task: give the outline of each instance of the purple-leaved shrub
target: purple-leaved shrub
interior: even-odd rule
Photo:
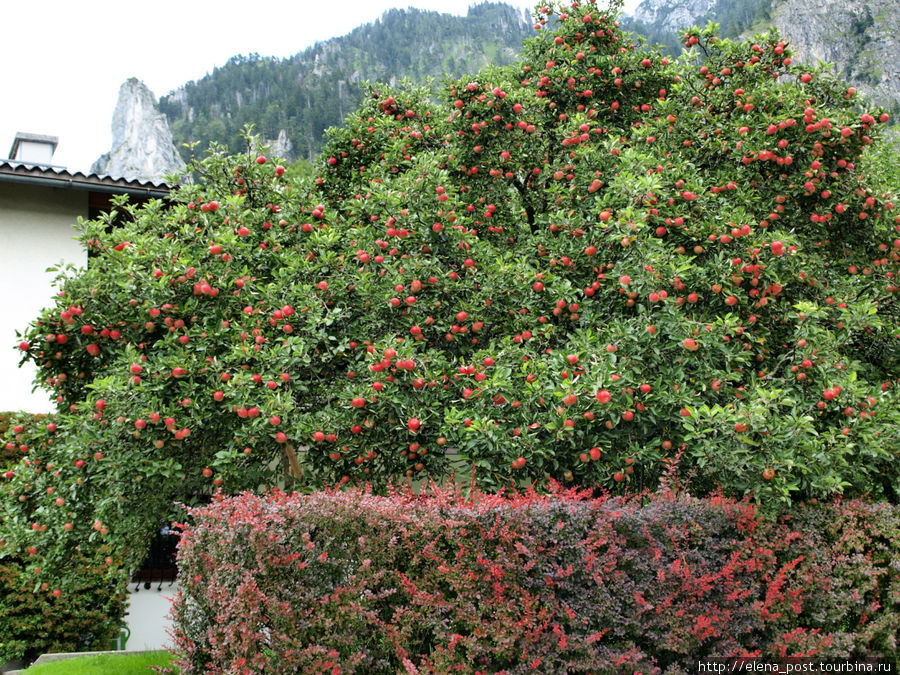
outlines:
[[[699,499],[662,492],[629,498],[597,498],[570,490],[550,494],[497,495],[475,492],[466,498],[458,489],[433,489],[422,494],[395,492],[385,498],[364,491],[222,496],[209,505],[190,510],[194,524],[185,530],[179,549],[182,589],[174,607],[177,660],[184,673],[354,673],[448,673],[601,672],[621,666],[642,672],[689,673],[698,656],[808,656],[896,658],[900,613],[900,511],[896,506],[850,501],[802,506],[780,521],[762,518],[754,505],[721,497]]]

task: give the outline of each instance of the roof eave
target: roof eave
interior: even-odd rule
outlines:
[[[125,194],[155,198],[163,198],[171,194],[171,188],[165,184],[143,183],[121,179],[103,178],[94,174],[88,175],[35,169],[17,170],[9,164],[0,165],[0,182],[37,185],[65,189],[96,192],[108,194]]]

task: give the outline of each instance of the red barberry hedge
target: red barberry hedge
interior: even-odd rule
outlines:
[[[477,493],[466,501],[458,491],[382,496],[356,491],[345,493],[240,495],[191,510],[194,524],[185,531],[179,549],[182,589],[174,607],[177,660],[184,673],[248,673],[603,672],[618,665],[645,671],[683,672],[695,666],[697,656],[811,656],[896,658],[900,613],[900,508],[856,501],[806,505],[780,521],[761,519],[753,505],[724,498],[697,499],[665,492],[626,499],[592,498],[572,492],[502,496]]]

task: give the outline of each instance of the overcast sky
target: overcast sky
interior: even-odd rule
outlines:
[[[372,21],[390,7],[414,7],[464,15],[473,0],[271,0],[255,2],[228,0],[162,0],[147,4],[107,0],[52,0],[32,1],[0,0],[0,23],[3,27],[4,64],[0,70],[0,158],[6,157],[17,131],[59,136],[59,145],[53,161],[73,171],[87,171],[94,160],[111,148],[110,123],[120,85],[131,76],[143,80],[158,98],[190,80],[199,79],[237,54],[288,57],[319,41],[346,34],[358,25]],[[530,2],[515,0],[509,3],[523,8],[532,6]],[[639,0],[626,0],[626,10],[636,6]]]

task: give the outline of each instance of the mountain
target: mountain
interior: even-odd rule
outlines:
[[[156,182],[162,180],[166,174],[179,172],[185,165],[178,153],[165,118],[157,106],[154,95],[144,83],[135,78],[129,78],[120,88],[111,123],[113,139],[111,150],[96,160],[90,169],[92,173]]]
[[[448,74],[457,76],[476,71],[489,63],[506,64],[515,59],[524,39],[534,32],[524,12],[505,4],[487,3],[472,6],[464,17],[414,9],[391,9],[375,22],[358,27],[347,35],[319,43],[285,60],[254,55],[236,57],[199,81],[192,82],[160,99],[160,109],[168,118],[176,145],[197,141],[203,150],[213,141],[225,143],[233,152],[241,148],[240,130],[249,122],[270,143],[276,143],[275,154],[291,159],[315,156],[321,146],[324,130],[341,123],[344,117],[358,107],[362,93],[361,85],[365,80],[393,82],[404,77],[418,82]]]
[[[632,15],[623,19],[623,26],[676,53],[682,49],[677,37],[678,31],[692,25],[704,26],[711,21],[719,24],[724,37],[740,37],[762,31],[773,25],[789,43],[798,62],[814,64],[820,60],[834,64],[836,72],[855,86],[875,103],[895,110],[900,108],[900,0],[643,0]]]
[[[773,3],[772,16],[773,22],[784,37],[788,38],[794,50],[795,57],[804,62],[824,61],[834,63],[838,73],[854,84],[875,103],[889,108],[900,109],[900,0],[823,0],[813,3],[808,0],[779,0]]]
[[[391,9],[375,22],[358,27],[347,35],[318,43],[290,58],[280,59],[256,55],[238,56],[200,80],[191,82],[162,98],[158,106],[167,117],[177,146],[196,141],[202,151],[213,141],[226,144],[233,152],[241,149],[241,129],[250,122],[272,148],[273,154],[288,159],[313,158],[321,147],[325,129],[339,124],[360,104],[363,81],[395,82],[404,77],[420,83],[424,79],[475,72],[489,63],[504,64],[515,60],[524,39],[534,34],[526,13],[505,4],[487,2],[471,7],[464,17],[414,9]],[[878,104],[894,110],[900,109],[900,0],[643,0],[632,15],[621,18],[624,27],[676,53],[682,51],[677,32],[686,26],[717,22],[724,37],[737,38],[763,31],[773,25],[791,42],[796,61],[813,63],[820,59],[833,62],[838,73]],[[182,156],[188,159],[190,152],[182,148]]]

